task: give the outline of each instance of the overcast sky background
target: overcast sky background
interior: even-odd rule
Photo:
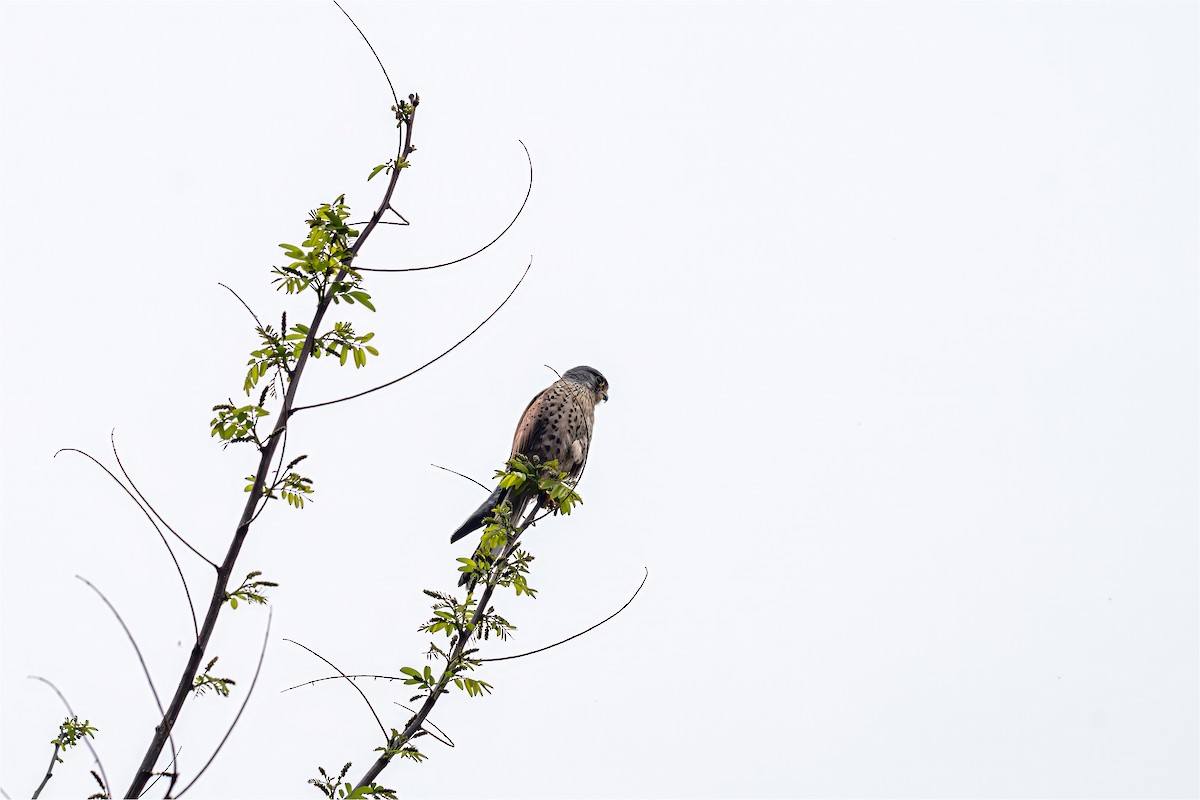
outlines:
[[[379,313],[339,308],[336,315],[375,333],[381,357],[359,372],[321,360],[304,375],[301,403],[331,399],[403,374],[463,335],[505,296],[533,255],[533,270],[508,307],[451,357],[384,393],[294,417],[289,453],[307,453],[317,498],[304,512],[272,507],[254,528],[237,567],[279,582],[265,667],[240,726],[191,796],[318,797],[305,779],[350,760],[357,780],[382,738],[360,697],[336,681],[281,695],[280,689],[331,671],[282,637],[303,641],[348,671],[389,673],[423,663],[426,588],[452,588],[457,547],[446,540],[483,494],[430,462],[487,480],[506,455],[520,410],[559,370],[590,363],[610,379],[577,514],[532,530],[537,601],[501,596],[497,607],[521,629],[512,643],[487,643],[484,657],[521,652],[572,634],[619,608],[649,568],[647,587],[628,611],[588,636],[536,657],[486,666],[492,697],[446,696],[432,717],[458,747],[423,741],[428,763],[391,765],[381,780],[407,796],[1195,797],[1200,791],[1198,551],[1198,6],[1194,3],[746,4],[348,3],[403,93],[421,92],[412,169],[402,175],[395,203],[412,227],[379,231],[364,248],[360,266],[415,266],[455,258],[485,243],[508,222],[525,192],[527,143],[537,171],[529,208],[505,239],[476,260],[433,272],[367,278]],[[306,211],[344,191],[361,220],[384,189],[365,175],[395,152],[390,93],[369,51],[332,3],[4,3],[2,8],[3,380],[0,787],[26,797],[42,777],[63,708],[30,674],[49,677],[100,731],[95,743],[116,790],[123,794],[159,716],[118,623],[75,574],[103,589],[136,634],[162,696],[169,697],[188,652],[191,621],[168,555],[135,506],[92,463],[57,448],[79,447],[112,465],[107,436],[114,427],[125,465],[164,516],[214,560],[225,553],[254,453],[220,449],[208,436],[209,407],[239,393],[253,320],[217,282],[232,285],[265,320],[304,320],[307,306],[271,290],[279,242],[301,241]],[[185,781],[209,755],[247,689],[263,637],[266,609],[224,611],[210,652],[238,683],[233,699],[190,699],[176,730]],[[84,749],[69,752],[43,796],[82,796],[94,790]],[[389,726],[401,726],[411,689],[377,682],[364,687]],[[202,615],[212,571],[181,553]]]

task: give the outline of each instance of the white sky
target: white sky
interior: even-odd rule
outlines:
[[[505,457],[520,410],[559,370],[590,363],[610,379],[577,514],[531,532],[538,600],[499,600],[520,635],[482,655],[517,653],[576,632],[621,606],[649,567],[650,580],[634,606],[595,633],[543,655],[484,668],[493,697],[447,696],[432,717],[458,748],[425,743],[429,763],[392,765],[382,779],[406,796],[1196,797],[1200,792],[1198,561],[1198,9],[1197,4],[430,4],[350,2],[402,93],[421,92],[413,169],[402,176],[396,204],[414,225],[380,232],[364,249],[361,266],[414,266],[469,253],[507,223],[525,189],[524,139],[537,175],[526,216],[479,260],[425,274],[369,277],[379,314],[341,313],[376,334],[382,357],[358,373],[320,361],[304,378],[302,403],[329,399],[404,373],[463,335],[505,295],[533,254],[533,271],[510,305],[455,355],[386,393],[295,417],[290,445],[316,481],[317,501],[301,513],[280,506],[261,517],[236,568],[279,581],[266,666],[240,727],[191,796],[318,797],[305,779],[350,760],[358,777],[381,738],[361,699],[336,682],[282,695],[279,691],[330,671],[281,637],[299,639],[349,671],[392,673],[423,662],[426,589],[454,585],[452,530],[480,499],[478,488],[428,466],[431,461],[486,479]],[[0,785],[15,798],[37,786],[63,709],[31,673],[51,678],[100,730],[96,745],[117,790],[123,792],[158,718],[133,656],[111,614],[74,574],[97,583],[133,627],[165,698],[186,658],[191,623],[170,560],[137,509],[97,468],[56,448],[78,446],[105,460],[113,427],[127,467],[162,513],[215,560],[225,553],[253,456],[209,440],[209,407],[239,391],[253,324],[217,281],[233,285],[264,318],[305,313],[268,287],[278,242],[301,240],[306,210],[343,192],[366,215],[383,187],[362,179],[394,151],[389,92],[368,50],[331,3],[3,3],[3,28],[3,524]],[[227,725],[257,660],[266,611],[225,612],[210,651],[239,683],[234,700],[190,700],[176,730],[184,776],[193,775]],[[44,796],[81,796],[93,790],[86,751],[70,752]],[[409,690],[380,683],[365,687],[388,725],[401,725]],[[194,593],[206,603],[208,568],[187,561]]]

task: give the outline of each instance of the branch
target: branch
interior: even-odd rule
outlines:
[[[355,788],[369,786],[389,763],[392,757],[387,750],[398,751],[422,729],[425,721],[450,680],[451,674],[448,666],[431,689],[420,709],[407,724],[403,732],[397,737],[390,739],[384,752],[360,779]],[[489,606],[489,602],[496,585],[495,581],[503,564],[517,548],[521,535],[534,520],[531,514],[513,534],[500,556],[495,561],[493,576],[486,585],[470,622],[466,627],[467,631],[476,631]],[[447,655],[447,665],[460,659],[472,635],[461,635]]]
[[[390,89],[395,105],[400,104],[393,84],[383,63],[375,49],[365,34],[355,21],[345,10],[337,0],[332,0],[337,7],[350,22],[358,32],[376,59],[382,71]]]
[[[177,758],[182,748],[173,751],[171,760],[164,769],[154,773],[154,780],[150,782],[142,792],[141,796],[145,796],[159,781],[164,776],[169,776],[170,780],[164,798],[170,798],[175,784],[178,779]]]
[[[102,786],[105,794],[111,797],[111,793],[106,772],[99,757],[91,743],[90,738],[85,736],[82,739],[92,756],[98,768],[103,779]],[[54,683],[42,677],[31,675],[27,678],[42,682],[49,686],[56,694],[65,706],[69,715],[73,718],[77,716],[69,703],[63,694]]]
[[[518,140],[525,151],[529,167],[529,179],[526,194],[518,210],[506,227],[489,242],[471,253],[451,261],[432,265],[410,268],[381,268],[355,267],[358,272],[397,273],[423,271],[436,269],[457,264],[470,259],[488,249],[502,238],[514,225],[524,210],[531,194],[533,183],[533,167],[531,157],[528,149],[521,140]]]
[[[196,628],[196,618],[194,606],[188,586],[180,565],[169,543],[148,511],[119,479],[104,465],[88,453],[74,448],[63,448],[55,453],[54,457],[63,452],[76,452],[86,457],[107,473],[135,503],[147,518],[160,537],[168,551],[183,585],[189,609],[192,614],[194,629],[198,635]],[[205,558],[202,554],[197,553],[200,557]]]
[[[295,407],[295,400],[305,368],[309,361],[320,325],[332,302],[333,293],[329,293],[318,302],[298,357],[272,433],[260,450],[260,459],[250,491],[227,552],[218,570],[209,606],[195,644],[181,675],[171,702],[155,732],[126,794],[127,799],[138,797],[152,774],[154,766],[193,687],[193,683],[224,603],[227,586],[257,510],[276,449]],[[351,247],[344,261],[345,265],[334,278],[333,283],[342,281],[357,254],[373,232],[389,205],[402,170],[394,169],[383,197],[367,225]],[[402,145],[396,161],[405,161],[412,151],[412,134],[419,98],[410,94],[412,110],[402,128]]]
[[[329,680],[356,679],[368,678],[389,680],[390,681],[407,679],[400,676],[395,676],[372,674],[352,674],[340,673],[339,675],[329,676],[308,681],[287,688],[281,691],[281,693],[308,686],[321,682]]]
[[[412,376],[430,366],[455,350],[475,334],[503,308],[519,288],[532,266],[532,256],[529,264],[514,287],[501,303],[482,321],[461,339],[445,351],[413,370],[395,379],[370,389],[337,399],[294,408],[289,412],[293,414],[302,411],[331,405],[355,399],[391,386]]]
[[[451,748],[455,748],[456,746],[451,738],[437,725],[426,719],[426,723],[439,733],[435,735],[427,729],[423,728],[426,733],[436,740],[446,745]],[[397,701],[393,701],[394,704],[403,708],[413,714],[417,713],[408,706]]]
[[[157,511],[148,500],[140,491],[124,467],[115,444],[115,427],[110,433],[110,440],[115,459],[123,475],[142,502],[174,536],[195,554],[216,569],[216,564],[202,554],[173,529]]]
[[[461,473],[436,464],[431,464],[431,466],[449,472],[465,479],[475,484],[485,491],[491,492],[489,488],[481,482]]]
[[[483,658],[477,659],[482,663],[510,660],[536,654],[553,648],[589,633],[617,616],[632,604],[648,580],[648,569],[645,568],[645,576],[631,597],[616,611],[602,620],[584,630],[553,644],[520,654],[493,658]],[[374,674],[349,674],[341,673],[337,675],[314,679],[286,688],[282,692],[290,691],[330,680],[353,679],[361,679],[366,678],[392,681],[399,680],[405,680],[407,676],[397,676]]]
[[[290,639],[285,638],[284,640],[304,649],[321,660],[339,673],[340,677],[346,679],[349,684],[359,693],[375,718],[385,739],[389,739],[389,735],[380,718],[373,706],[365,694],[352,679],[326,658],[305,645]]]
[[[53,769],[58,760],[59,744],[55,743],[51,761],[47,769],[47,773],[37,788],[32,794],[32,798],[36,800],[52,776]]]
[[[257,682],[265,657],[273,614],[273,609],[269,609],[267,626],[264,634],[263,645],[253,678],[241,705],[230,726],[212,754],[189,783],[181,789],[176,798],[180,797],[190,789],[214,761],[238,723],[242,714],[246,707]]]
[[[227,289],[246,309],[254,319],[257,325],[261,328],[262,324],[258,317],[248,304],[235,291],[224,283],[218,282],[217,285]]]
[[[130,630],[117,610],[100,590],[82,576],[76,575],[75,577],[83,582],[97,594],[112,612],[123,629],[133,648],[141,666],[145,677],[160,713],[164,713],[162,704],[158,693],[156,689],[143,656]],[[176,751],[172,735],[168,734],[172,751]]]
[[[619,609],[604,619],[588,628],[567,638],[553,644],[520,654],[493,658],[482,658],[477,660],[483,663],[517,659],[545,651],[563,644],[588,633],[614,618],[621,613],[632,604],[648,579],[648,568],[644,568],[645,572],[644,578],[628,601]]]

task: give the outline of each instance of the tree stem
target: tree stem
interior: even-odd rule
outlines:
[[[294,408],[296,394],[322,320],[332,300],[332,295],[328,292],[317,305],[302,349],[296,364],[275,426],[261,454],[253,485],[227,553],[218,570],[208,610],[171,702],[159,725],[125,797],[136,798],[142,793],[185,702],[193,690],[195,678],[225,601],[229,580],[260,501],[274,454]],[[393,171],[383,198],[367,225],[351,247],[347,265],[351,263],[388,208],[401,171],[398,167]],[[412,131],[416,108],[415,101],[405,128],[403,144],[397,161],[405,161],[411,152]],[[347,273],[343,268],[333,280],[338,283]]]

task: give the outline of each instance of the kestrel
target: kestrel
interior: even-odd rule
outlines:
[[[510,458],[520,455],[545,462],[557,459],[561,471],[571,480],[577,479],[584,469],[593,430],[595,406],[608,400],[608,382],[601,373],[589,366],[577,366],[565,372],[560,379],[533,398],[522,415],[515,432]],[[536,487],[526,487],[520,490],[497,488],[451,536],[452,544],[482,526],[485,518],[492,515],[494,508],[507,500],[513,510],[512,520],[519,519],[529,504],[536,499]],[[465,583],[468,577],[465,573],[460,584]]]

